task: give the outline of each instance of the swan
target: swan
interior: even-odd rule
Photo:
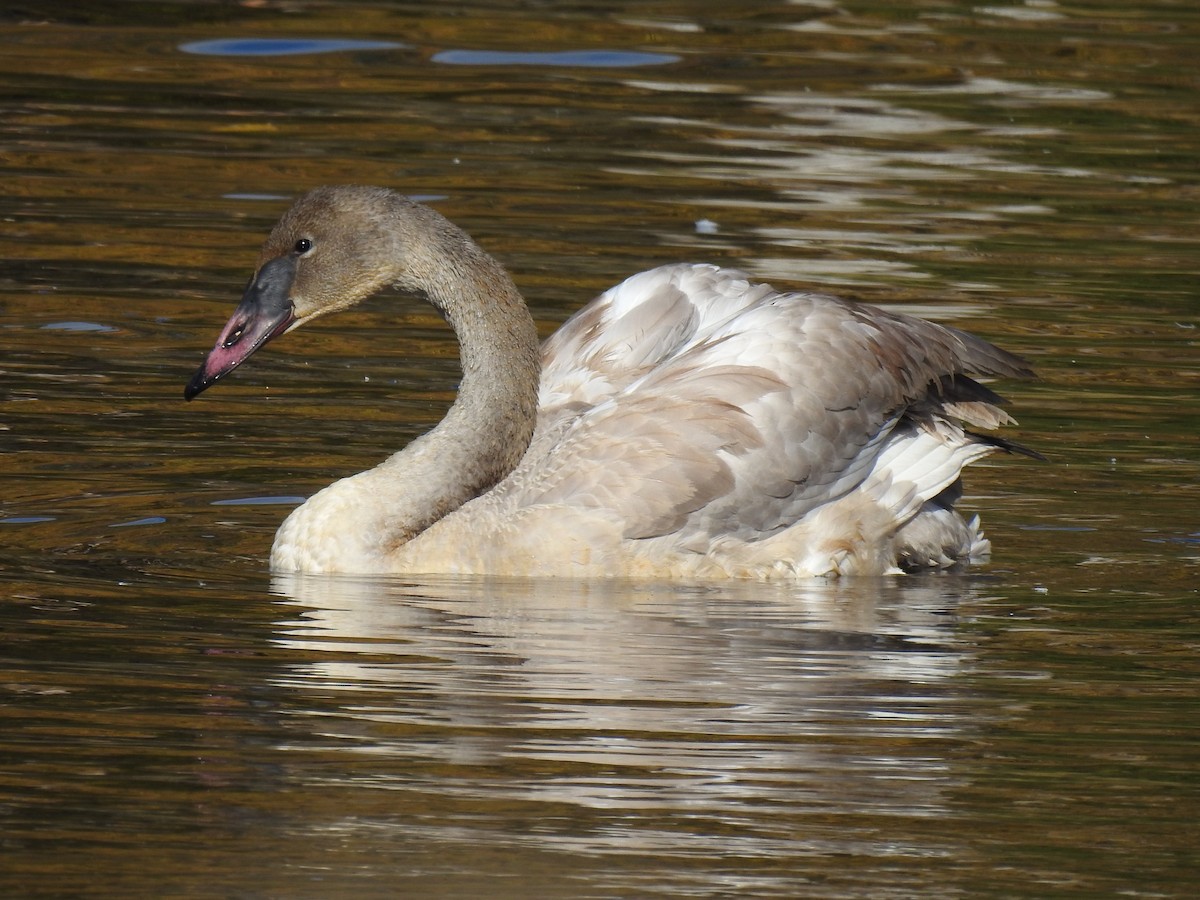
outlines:
[[[243,298],[183,393],[190,401],[276,337],[391,286],[426,297],[458,335],[463,373],[457,398],[439,425],[375,467],[335,482],[293,510],[277,532],[269,560],[279,573],[425,574],[775,580],[944,568],[985,556],[990,548],[977,523],[956,512],[963,468],[996,450],[1039,455],[1005,439],[969,431],[1012,423],[1001,398],[969,376],[1031,377],[1024,360],[960,330],[817,293],[777,291],[739,271],[703,264],[671,264],[637,274],[595,298],[541,345],[530,311],[502,266],[442,215],[387,188],[337,185],[314,189],[297,200],[270,232]]]

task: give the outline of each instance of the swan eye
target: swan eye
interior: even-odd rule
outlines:
[[[313,248],[313,243],[310,239],[304,238],[300,238],[294,245],[294,251],[298,256],[302,256],[308,253]]]

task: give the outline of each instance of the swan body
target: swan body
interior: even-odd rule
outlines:
[[[460,573],[525,576],[781,579],[947,567],[988,553],[976,519],[965,521],[955,509],[963,468],[997,449],[1033,452],[963,427],[990,429],[1011,422],[998,396],[968,376],[1030,376],[1021,359],[956,329],[815,293],[778,291],[738,271],[699,264],[670,265],[637,274],[593,300],[539,347],[533,320],[511,280],[496,261],[437,213],[383,188],[318,188],[297,201],[271,232],[245,296],[185,393],[190,400],[278,334],[391,286],[426,295],[455,330],[461,343],[463,375],[458,399],[438,426],[377,466],[329,485],[292,512],[277,533],[270,560],[275,572]]]

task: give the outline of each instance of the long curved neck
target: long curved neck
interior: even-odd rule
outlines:
[[[396,285],[423,293],[454,330],[460,343],[462,378],[457,399],[440,424],[382,464],[376,471],[387,470],[398,494],[387,498],[384,552],[402,544],[467,501],[492,487],[516,467],[529,445],[536,422],[540,368],[540,346],[532,315],[505,270],[462,231],[431,210],[417,205],[404,211],[411,224],[415,208],[421,240],[413,241],[409,232],[402,275]]]

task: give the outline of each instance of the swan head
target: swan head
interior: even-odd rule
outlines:
[[[280,219],[263,245],[255,271],[240,302],[204,361],[183,391],[188,401],[229,373],[269,341],[318,317],[354,305],[389,284],[404,284],[406,249],[412,229],[405,227],[408,218],[397,213],[422,207],[384,188],[344,186],[318,188],[302,196]]]

